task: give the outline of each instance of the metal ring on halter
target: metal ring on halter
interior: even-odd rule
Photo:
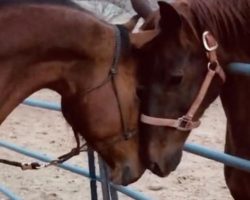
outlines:
[[[220,77],[222,79],[223,83],[226,81],[226,76],[222,68],[217,60],[216,61],[210,62],[209,61],[207,66],[208,70],[209,71],[214,74],[217,73]],[[215,64],[214,68],[210,67],[214,64]]]
[[[218,47],[219,46],[217,42],[215,40],[215,45],[210,47],[207,40],[207,36],[211,33],[209,31],[205,31],[202,36],[203,43],[206,50],[210,52],[213,51],[215,51]]]
[[[176,129],[180,131],[191,131],[191,130],[200,126],[200,122],[199,120],[197,121],[192,121],[192,117],[190,116],[185,115],[181,117],[176,120],[177,122],[175,126]]]
[[[207,67],[209,71],[217,72],[217,68],[219,64],[218,61],[214,61],[212,62],[208,62],[208,63]],[[213,67],[210,66],[212,66],[215,65],[213,69]]]

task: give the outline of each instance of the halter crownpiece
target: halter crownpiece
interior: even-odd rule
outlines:
[[[208,71],[204,81],[203,82],[201,87],[195,99],[187,113],[181,117],[177,119],[173,119],[161,118],[153,117],[142,114],[141,117],[141,122],[145,123],[146,124],[157,126],[162,126],[175,128],[180,131],[190,131],[195,128],[199,127],[200,123],[200,121],[193,121],[193,117],[194,117],[196,113],[204,99],[210,85],[215,75],[218,74],[224,83],[226,79],[225,73],[219,63],[216,50],[217,50],[219,46],[216,40],[213,36],[209,31],[205,31],[202,36],[202,41],[209,61],[207,67]]]
[[[128,30],[121,25],[116,25],[114,26],[115,36],[114,53],[110,69],[105,79],[100,83],[96,86],[90,88],[85,91],[83,91],[82,95],[86,95],[102,87],[110,81],[114,92],[118,107],[119,112],[120,114],[121,124],[123,131],[122,135],[124,140],[128,140],[137,134],[137,130],[130,130],[127,124],[127,116],[125,116],[124,108],[123,107],[122,103],[122,99],[119,94],[119,92],[115,78],[118,74],[119,73],[118,66],[120,59],[122,51],[122,38],[127,37],[128,39]],[[120,140],[115,140],[118,141]]]

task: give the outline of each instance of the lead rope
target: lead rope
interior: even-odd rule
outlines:
[[[4,159],[0,159],[0,163],[1,163],[17,167],[19,167],[23,170],[35,170],[48,167],[51,166],[56,166],[70,159],[75,156],[80,154],[82,152],[87,151],[87,147],[86,143],[80,145],[80,140],[79,135],[77,131],[73,130],[75,139],[76,139],[77,146],[70,151],[70,152],[58,157],[56,160],[53,160],[46,164],[44,164],[37,162],[28,163],[24,163],[13,161],[8,160]]]

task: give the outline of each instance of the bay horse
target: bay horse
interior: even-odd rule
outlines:
[[[230,62],[250,62],[250,0],[244,0],[237,1],[231,0],[185,0],[171,3],[159,2],[159,10],[152,12],[142,1],[137,8],[143,14],[146,21],[143,27],[145,34],[151,32],[155,37],[141,46],[140,50],[142,67],[138,68],[141,83],[143,86],[140,92],[142,117],[141,134],[142,156],[147,167],[156,174],[162,177],[168,175],[171,171],[175,170],[181,159],[183,146],[192,129],[199,126],[199,120],[206,109],[218,95],[220,95],[227,119],[227,126],[225,152],[235,156],[250,159],[250,105],[248,101],[250,97],[250,77],[232,73],[228,67]],[[250,199],[250,174],[231,167],[225,166],[225,176],[226,182],[234,199],[241,200]]]
[[[130,37],[126,27],[111,25],[97,18],[88,11],[67,0],[63,1],[56,0],[0,0],[0,89],[1,93],[0,102],[0,124],[4,121],[11,111],[32,93],[43,88],[48,88],[57,92],[62,96],[61,103],[63,115],[74,131],[84,137],[90,146],[98,152],[110,167],[110,178],[114,183],[126,185],[138,179],[143,173],[145,169],[139,157],[137,129],[139,104],[136,92],[136,65],[130,41]]]

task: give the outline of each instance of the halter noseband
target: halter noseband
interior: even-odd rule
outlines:
[[[202,102],[215,75],[218,74],[224,83],[225,82],[226,78],[225,74],[223,70],[218,61],[217,55],[216,51],[218,47],[218,43],[217,42],[213,36],[209,31],[205,31],[202,36],[202,41],[209,61],[207,67],[208,71],[200,89],[198,94],[195,99],[187,113],[183,116],[177,119],[173,119],[161,118],[153,117],[142,114],[141,117],[141,122],[145,123],[146,124],[157,126],[163,126],[175,128],[178,130],[183,131],[190,131],[195,128],[199,127],[200,123],[200,121],[193,121],[193,117],[194,117]]]

